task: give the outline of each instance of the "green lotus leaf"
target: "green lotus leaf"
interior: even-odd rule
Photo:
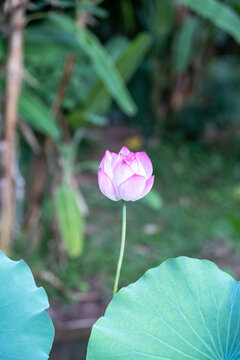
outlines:
[[[240,360],[240,285],[231,276],[222,271],[213,263],[209,261],[192,259],[184,257],[167,260],[157,268],[147,271],[145,275],[135,283],[119,291],[108,307],[105,316],[99,319],[93,328],[88,348],[87,360],[169,360],[181,360],[185,359],[204,360]]]
[[[43,288],[37,288],[32,274],[26,263],[22,260],[17,262],[9,259],[5,254],[0,251],[0,360],[43,360],[48,359],[52,344],[54,335],[54,329],[51,321],[45,310],[49,305],[46,293]]]

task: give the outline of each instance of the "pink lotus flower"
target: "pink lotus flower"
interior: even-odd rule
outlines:
[[[107,197],[114,201],[124,200],[127,201],[135,201],[145,196],[152,188],[154,181],[154,176],[152,176],[153,169],[151,161],[145,152],[139,152],[135,153],[131,152],[125,145],[118,154],[111,152],[107,150],[101,162],[98,172],[98,181],[101,192]]]

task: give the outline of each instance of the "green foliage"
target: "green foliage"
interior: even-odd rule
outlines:
[[[107,117],[98,115],[94,114],[96,113],[91,113],[85,110],[73,110],[68,116],[69,123],[74,127],[72,128],[84,127],[99,126],[103,126],[108,124],[108,120]]]
[[[146,205],[153,210],[158,211],[162,208],[163,203],[162,199],[160,195],[156,190],[152,189],[144,198],[143,197],[141,201]]]
[[[60,26],[61,30],[66,32],[66,34],[77,41],[78,47],[77,51],[83,52],[91,61],[92,67],[98,76],[103,82],[106,87],[118,104],[123,111],[130,115],[134,115],[136,111],[136,108],[131,97],[128,92],[121,77],[116,69],[112,60],[108,53],[106,52],[104,47],[93,33],[86,29],[80,29],[76,27],[74,22],[68,17],[64,15],[55,15],[50,17],[54,23]]]
[[[19,114],[23,119],[25,121],[31,125],[33,129],[41,132],[44,134],[49,136],[56,141],[59,141],[61,136],[59,127],[54,119],[51,114],[47,106],[35,95],[26,92],[22,92],[19,101],[19,109],[18,107]]]
[[[6,54],[6,42],[5,42],[3,37],[0,35],[0,60],[3,60],[5,58]]]
[[[234,37],[237,42],[240,43],[240,18],[234,10],[230,7],[225,4],[220,2],[216,0],[177,0],[177,2],[182,3],[188,6],[202,16],[205,17],[214,23],[214,24]]]
[[[174,71],[178,74],[184,71],[188,68],[192,57],[194,53],[194,46],[195,34],[198,28],[198,20],[193,17],[189,17],[183,24],[178,34],[176,34],[173,44],[172,63]]]
[[[132,77],[136,71],[151,45],[151,37],[147,34],[144,33],[140,34],[133,40],[127,44],[126,41],[121,40],[121,43],[119,38],[116,38],[116,44],[114,47],[114,41],[112,40],[108,47],[110,54],[115,61],[115,65],[121,76],[123,80],[127,83]],[[87,120],[87,118],[89,113],[105,114],[109,108],[112,100],[111,95],[104,84],[104,81],[98,80],[89,92],[87,97],[85,106],[83,110],[75,110],[68,115],[69,121],[73,124],[78,125],[85,116]]]
[[[108,307],[106,313],[93,327],[88,348],[87,360],[117,359],[122,360],[129,358],[133,360],[148,359],[176,359],[180,360],[189,359],[239,359],[240,317],[239,313],[240,299],[240,288],[238,283],[229,275],[219,270],[215,264],[205,260],[197,260],[184,257],[168,260],[158,267],[150,270],[137,282],[119,291]]]
[[[161,42],[164,38],[168,36],[171,31],[174,24],[174,16],[175,18],[174,8],[171,1],[167,0],[156,1],[154,0],[143,0],[143,4],[146,6],[147,14],[143,14],[144,16],[144,20],[147,26],[151,32],[154,36],[157,42]]]
[[[127,91],[125,87],[122,79],[115,67],[113,62],[99,41],[92,33],[85,29],[78,33],[78,37],[80,46],[90,58],[94,69],[109,91],[117,102],[120,107],[129,115],[134,115],[136,112],[136,108]]]
[[[208,84],[208,67],[212,61],[226,59],[228,55],[238,58],[238,48],[228,35],[232,35],[239,43],[240,26],[239,3],[234,0],[190,0],[176,1],[166,0],[162,1],[152,0],[143,0],[140,6],[136,9],[141,25],[153,35],[154,45],[150,53],[151,63],[145,63],[144,71],[152,81],[148,86],[151,90],[147,91],[144,97],[144,101],[137,102],[141,82],[146,82],[146,77],[139,79],[140,75],[138,73],[138,82],[132,93],[144,120],[146,131],[151,127],[150,123],[149,108],[153,108],[153,117],[152,122],[159,131],[181,131],[190,134],[184,124],[191,124],[195,134],[199,137],[207,122],[202,114],[206,112],[205,103],[211,103],[212,99],[208,99],[208,94],[199,94],[203,87]],[[196,102],[200,105],[198,110],[181,112],[185,108]],[[222,100],[218,99],[218,91],[215,91],[215,98],[220,104]],[[210,122],[215,124],[216,114],[212,110],[212,115],[215,119]],[[199,98],[203,95],[204,100],[200,102]],[[180,4],[189,6],[189,10]],[[215,83],[216,89],[220,85]],[[205,125],[198,127],[199,123]],[[179,117],[184,120],[179,122]]]
[[[0,338],[1,360],[17,360],[21,359],[28,360],[47,360],[52,344],[54,336],[54,330],[53,325],[49,317],[45,311],[49,305],[46,293],[43,288],[37,288],[31,272],[27,264],[23,261],[16,262],[11,260],[0,251],[0,275],[1,273],[0,290],[1,295],[0,302],[0,307],[1,311],[0,324],[1,334]]]
[[[86,1],[84,2],[82,2],[78,3],[78,8],[87,13],[89,13],[99,18],[107,18],[109,14],[108,13],[106,10],[98,6],[94,5],[94,6]]]
[[[26,30],[25,38],[26,56],[26,60],[27,64],[32,62],[44,66],[49,65],[47,64],[53,65],[57,60],[60,57],[66,56],[68,53],[76,51],[77,47],[76,36],[71,36],[65,31],[57,26],[47,19],[45,21],[36,26],[30,26]]]
[[[65,243],[67,251],[69,256],[76,257],[81,255],[83,250],[84,238],[84,218],[80,210],[78,202],[78,196],[77,191],[73,188],[65,184],[63,184],[58,186],[55,190],[54,201],[57,220],[61,236]]]
[[[81,20],[90,15],[105,18],[108,12],[98,6],[99,2],[92,1],[74,2],[68,3],[61,2],[60,8],[73,8],[69,10],[56,10],[52,6],[49,10],[45,10],[46,2],[37,2],[35,10],[28,12],[27,17],[28,22],[24,31],[25,55],[24,90],[21,95],[19,103],[19,115],[35,130],[53,139],[52,148],[58,149],[60,153],[54,152],[64,161],[52,161],[51,154],[47,154],[48,160],[53,165],[54,171],[59,172],[59,166],[64,165],[61,174],[61,183],[71,184],[75,182],[76,169],[74,161],[67,159],[76,134],[76,128],[72,129],[67,120],[73,118],[74,114],[69,114],[70,110],[74,109],[78,127],[107,125],[108,121],[106,114],[109,110],[112,100],[116,101],[122,111],[129,115],[134,115],[137,109],[125,85],[125,80],[130,80],[150,46],[151,40],[147,34],[140,34],[132,43],[126,45],[125,52],[122,58],[123,52],[115,49],[115,55],[117,52],[123,68],[124,78],[119,72],[112,56],[106,45],[101,43],[97,36],[87,28],[88,24],[80,25]],[[68,254],[73,257],[81,255],[84,241],[84,218],[85,212],[79,208],[79,196],[75,188],[67,185],[59,185],[54,193],[54,201],[61,238],[65,241]],[[73,59],[73,70],[66,82],[60,104],[59,119],[54,119],[50,111],[55,100],[64,74],[63,68],[70,54]],[[102,103],[106,104],[104,114],[97,108],[93,110],[87,103],[94,100],[91,98],[96,85],[101,94]],[[70,150],[66,157],[61,151],[66,144],[66,137],[71,138]],[[41,146],[41,139],[45,144],[45,138],[41,137],[39,142]],[[127,65],[126,60],[131,61],[131,66]],[[84,203],[85,211],[88,206]],[[63,120],[60,126],[61,115]],[[52,179],[52,173],[49,178]]]
[[[130,80],[143,60],[149,50],[152,43],[152,39],[150,35],[146,33],[139,33],[126,47],[124,51],[120,54],[116,61],[116,66],[124,80],[127,82]]]
[[[236,215],[233,213],[234,214],[229,214],[227,217],[228,220],[230,225],[236,236],[239,241],[240,239],[240,217]]]
[[[240,105],[239,100],[240,92],[239,79],[240,81],[239,70],[239,64],[234,57],[224,57],[221,59],[212,61],[211,66],[209,66],[205,73],[205,77],[207,80],[199,84],[198,96],[192,97],[188,99],[181,110],[176,114],[176,118],[181,127],[182,131],[186,134],[194,137],[201,133],[207,126],[213,129],[221,129],[229,132],[238,126],[238,121],[240,113]]]
[[[73,124],[79,119],[79,125],[91,122],[96,123],[96,117],[107,112],[113,98],[124,112],[129,115],[134,115],[137,109],[122,80],[129,81],[136,71],[140,63],[150,47],[151,41],[150,36],[146,34],[139,34],[129,45],[123,52],[119,51],[119,56],[115,59],[112,57],[111,50],[104,47],[93,33],[86,29],[78,28],[71,17],[61,14],[50,13],[44,22],[37,26],[31,27],[27,30],[26,37],[26,50],[27,58],[37,67],[41,51],[46,54],[43,59],[45,66],[51,67],[55,59],[64,58],[69,52],[73,53],[77,57],[76,61],[77,89],[81,86],[80,98],[82,109],[76,110],[68,117]],[[78,95],[75,89],[75,94],[71,94],[75,99]],[[98,118],[102,124],[103,119]],[[53,68],[52,73],[57,71]],[[67,103],[71,103],[70,98]],[[79,76],[82,76],[83,82]],[[46,82],[49,81],[47,76]],[[57,62],[55,66],[59,66]]]

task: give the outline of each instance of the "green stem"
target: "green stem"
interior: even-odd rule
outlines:
[[[123,203],[122,212],[122,228],[121,241],[121,245],[119,258],[117,267],[114,285],[113,292],[113,296],[117,293],[120,275],[122,264],[124,254],[126,235],[126,203],[123,199],[122,205]]]

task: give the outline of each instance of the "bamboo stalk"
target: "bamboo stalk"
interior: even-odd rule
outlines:
[[[10,252],[15,219],[15,186],[14,182],[15,174],[15,159],[16,155],[15,144],[17,117],[17,112],[18,100],[21,89],[22,74],[23,68],[23,33],[26,1],[20,0],[9,1],[10,26],[9,45],[9,49],[7,63],[6,92],[5,125],[5,142],[4,165],[4,173],[2,199],[1,230],[0,245],[2,250],[6,252]]]

